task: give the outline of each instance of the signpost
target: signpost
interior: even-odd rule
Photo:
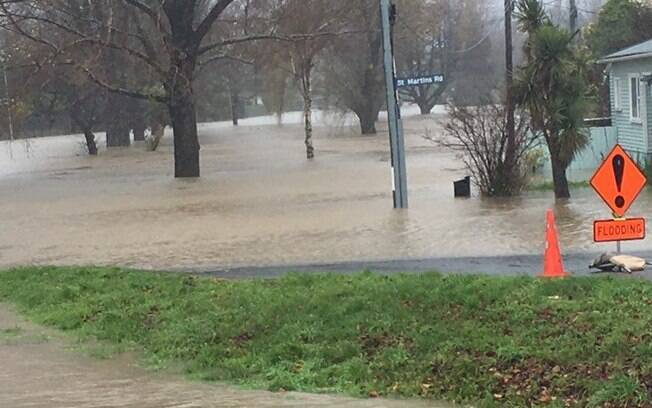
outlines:
[[[398,94],[395,88],[395,63],[393,53],[393,43],[392,39],[393,29],[393,22],[396,18],[394,5],[390,5],[390,0],[380,0],[381,22],[381,28],[383,41],[384,55],[384,67],[389,131],[392,180],[394,209],[404,209],[408,208],[407,177],[406,173],[405,152],[403,134],[403,130],[398,102]]]
[[[425,86],[444,82],[444,74],[432,74],[403,78],[396,78],[395,71],[395,64],[393,52],[393,27],[397,17],[396,6],[389,0],[379,0],[380,6],[380,20],[383,45],[383,60],[385,79],[386,96],[390,142],[390,149],[392,182],[394,209],[408,209],[408,197],[403,128],[399,103],[398,88],[412,86]]]
[[[594,242],[617,242],[617,248],[620,253],[620,242],[627,240],[640,240],[645,238],[645,218],[634,218],[628,219],[624,218],[627,211],[643,189],[647,181],[645,176],[636,164],[621,146],[617,144],[596,171],[591,179],[590,184],[611,210],[614,216],[613,220],[598,220],[594,222]]]

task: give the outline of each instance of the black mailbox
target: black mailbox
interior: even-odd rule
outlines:
[[[471,197],[471,179],[469,175],[463,179],[454,182],[454,197]]]

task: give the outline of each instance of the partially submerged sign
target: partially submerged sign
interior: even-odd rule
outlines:
[[[595,190],[617,217],[623,217],[646,184],[646,177],[627,153],[617,144],[598,169],[592,178],[590,183]]]
[[[433,75],[420,76],[416,77],[396,78],[396,86],[399,87],[417,86],[424,85],[430,85],[444,82],[444,75],[440,74],[431,74]]]
[[[619,241],[640,240],[645,239],[646,233],[646,224],[644,218],[631,218],[631,219],[597,220],[594,223],[594,242],[612,242]]]

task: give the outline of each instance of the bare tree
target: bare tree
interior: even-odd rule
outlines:
[[[529,121],[525,112],[519,112],[515,128],[515,153],[514,160],[519,171],[517,179],[507,167],[507,148],[508,142],[507,119],[507,112],[504,104],[490,103],[485,103],[475,107],[457,106],[453,104],[449,105],[449,119],[445,126],[446,138],[435,141],[459,153],[466,167],[471,174],[475,183],[483,194],[490,196],[506,196],[518,194],[525,183],[525,174],[523,163],[526,153],[532,149],[539,141],[529,129],[528,125]]]
[[[313,84],[312,77],[318,55],[330,44],[334,36],[340,31],[343,17],[347,10],[339,1],[325,2],[318,0],[288,0],[280,3],[279,14],[278,22],[280,30],[297,38],[288,44],[282,44],[283,49],[287,55],[287,67],[291,72],[303,100],[303,107],[306,154],[308,159],[314,158],[312,115],[313,97]]]
[[[384,103],[384,77],[382,67],[382,40],[379,27],[379,11],[377,2],[365,0],[350,0],[349,5],[349,11],[344,25],[348,31],[357,32],[350,35],[338,37],[327,51],[321,69],[324,75],[328,93],[336,106],[353,111],[359,119],[362,134],[371,134],[376,133],[375,122]]]
[[[398,75],[407,77],[435,74],[442,74],[445,82],[401,88],[401,95],[404,100],[418,105],[422,114],[428,114],[437,103],[441,103],[442,97],[446,92],[460,103],[476,103],[479,96],[491,91],[489,85],[497,81],[496,64],[488,64],[488,58],[491,54],[491,27],[487,27],[486,12],[486,2],[479,0],[458,1],[448,0],[402,0],[397,2],[398,15],[395,27],[395,47]]]
[[[67,129],[73,131],[81,130],[84,135],[87,149],[90,155],[96,155],[98,151],[93,130],[101,122],[102,112],[105,106],[105,91],[89,80],[86,75],[76,71],[69,65],[45,64],[34,64],[33,61],[47,61],[49,53],[39,44],[15,33],[4,31],[5,43],[8,44],[4,57],[8,68],[12,71],[13,82],[21,82],[21,87],[13,94],[19,99],[28,121],[39,118],[48,118],[49,126],[67,116],[66,122],[72,125]],[[91,20],[84,9],[71,10],[75,13],[76,30],[86,30]],[[74,55],[78,50],[71,50],[69,55]]]
[[[25,0],[5,0],[0,2],[0,17],[5,28],[20,34],[50,50],[49,60],[58,63],[69,64],[86,73],[94,82],[116,94],[164,103],[169,112],[174,134],[175,177],[196,177],[200,176],[199,157],[199,145],[192,83],[197,67],[204,58],[210,58],[224,46],[270,36],[257,34],[234,38],[223,38],[209,42],[204,40],[225,10],[236,0],[169,0],[162,2],[151,0],[100,0],[92,3],[79,0],[43,0],[36,2]],[[149,69],[158,86],[142,88],[116,80],[101,69],[98,63],[109,52],[119,52]],[[93,30],[87,32],[76,29],[73,10],[81,7],[90,7],[90,15],[96,15],[100,8],[109,12],[93,21]],[[139,23],[124,33],[118,22],[121,9],[136,17]],[[82,59],[70,54],[71,49],[85,48],[87,55]],[[121,41],[122,36],[127,36],[134,41]],[[62,34],[55,37],[52,33]]]
[[[452,52],[453,40],[451,36],[453,31],[451,25],[447,23],[451,10],[448,3],[444,0],[430,1],[426,0],[403,0],[397,3],[398,9],[398,16],[395,31],[395,45],[398,76],[417,76],[437,73],[443,75],[445,82],[438,84],[421,85],[401,89],[402,96],[408,101],[418,105],[422,114],[428,114],[439,100],[441,96],[451,82],[452,69],[456,55]]]

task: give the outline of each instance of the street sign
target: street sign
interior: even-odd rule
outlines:
[[[444,75],[440,74],[434,74],[430,75],[414,77],[400,78],[396,78],[396,86],[399,87],[417,86],[422,85],[430,85],[444,82]]]
[[[623,217],[646,184],[646,177],[627,153],[617,144],[597,170],[590,181],[591,185],[612,211],[616,217]]]
[[[600,220],[594,221],[594,242],[610,242],[619,241],[640,240],[645,239],[646,232],[645,218],[634,218],[630,219]]]

